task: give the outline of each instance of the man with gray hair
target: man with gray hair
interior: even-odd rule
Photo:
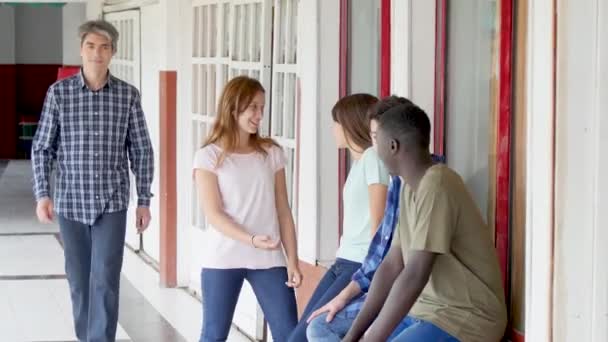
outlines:
[[[76,335],[80,341],[97,342],[115,340],[118,317],[119,289],[126,229],[126,212],[129,200],[129,165],[135,176],[138,199],[136,214],[136,226],[139,233],[146,229],[151,219],[149,208],[151,195],[150,188],[153,177],[153,152],[138,91],[135,87],[111,75],[108,68],[116,49],[118,32],[110,23],[100,20],[86,22],[80,26],[82,68],[78,74],[55,83],[48,89],[39,124],[32,146],[32,163],[34,174],[34,191],[37,202],[36,213],[41,222],[50,223],[56,214],[64,247],[66,273],[70,288]],[[52,200],[50,192],[50,176],[53,162],[56,162],[55,189]]]

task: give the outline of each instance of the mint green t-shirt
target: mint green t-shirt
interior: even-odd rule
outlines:
[[[362,262],[366,255],[372,238],[371,234],[370,211],[370,202],[368,186],[374,184],[381,184],[388,185],[389,181],[389,175],[387,169],[379,158],[375,149],[371,146],[362,154],[361,158],[353,163],[344,186],[343,193],[343,207],[344,211],[343,224],[343,234],[340,241],[340,245],[336,257],[356,262]]]

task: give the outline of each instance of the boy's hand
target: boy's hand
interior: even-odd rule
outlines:
[[[310,323],[314,319],[320,315],[327,312],[326,322],[331,322],[337,313],[341,310],[346,306],[347,302],[338,295],[328,303],[323,306],[312,313],[308,319],[307,318],[307,323]]]

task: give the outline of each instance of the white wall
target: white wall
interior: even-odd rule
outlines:
[[[605,177],[608,173],[608,59],[608,4],[602,0],[586,0],[574,2],[559,0],[558,5],[557,78],[556,185],[555,250],[553,331],[554,341],[608,341],[608,273],[606,268],[608,237],[608,181]]]
[[[411,100],[421,107],[428,114],[432,124],[434,116],[434,88],[435,66],[435,1],[423,0],[411,0],[412,12],[412,36],[411,46],[412,56],[412,74],[411,83],[412,87],[411,96]]]
[[[81,65],[81,58],[79,53],[80,49],[80,41],[78,35],[78,28],[82,23],[86,21],[86,3],[68,3],[62,7],[62,28],[63,32],[62,36],[63,42],[63,51],[62,55],[64,65]]]
[[[13,6],[0,6],[0,64],[15,64],[15,12]]]
[[[162,50],[161,42],[158,38],[161,34],[161,27],[158,23],[161,17],[161,10],[159,4],[141,7],[141,86],[142,106],[146,116],[147,124],[151,139],[154,151],[154,158],[155,176],[152,183],[152,192],[155,196],[152,199],[150,208],[154,219],[152,220],[148,229],[144,234],[144,249],[147,254],[157,261],[159,261],[160,253],[160,221],[159,200],[161,196],[159,184],[160,174],[160,159],[159,94],[159,74]]]
[[[105,0],[87,0],[86,3],[87,4],[86,11],[86,16],[87,20],[92,20],[101,19],[102,17],[103,1]]]
[[[57,7],[42,6],[38,7],[24,5],[20,5],[15,8],[15,25],[16,63],[21,64],[62,64],[63,61],[62,56],[63,52],[62,39],[62,9]]]

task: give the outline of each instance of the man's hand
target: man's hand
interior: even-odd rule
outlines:
[[[143,233],[148,227],[151,220],[151,216],[150,211],[148,207],[140,207],[142,206],[136,208],[136,224],[137,232],[139,233]]]
[[[37,202],[36,209],[36,213],[38,220],[42,223],[49,224],[53,222],[54,216],[53,209],[54,211],[54,205],[52,200],[48,197],[44,197]]]
[[[288,287],[297,288],[301,285],[303,278],[302,274],[297,264],[293,265],[289,265],[287,268],[288,280],[286,284]]]
[[[346,301],[342,299],[340,295],[338,295],[328,303],[323,306],[312,313],[308,319],[307,318],[307,323],[310,323],[314,319],[320,315],[327,312],[326,322],[331,322],[337,313],[345,307],[347,303]]]

